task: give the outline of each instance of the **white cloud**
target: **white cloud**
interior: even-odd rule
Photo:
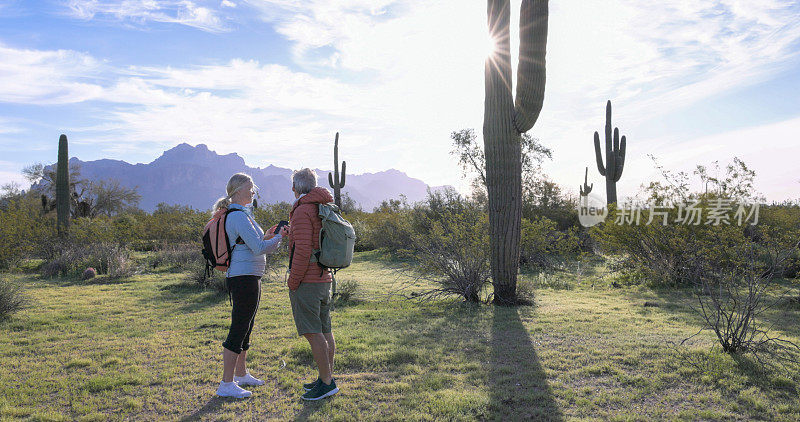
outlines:
[[[103,67],[101,62],[84,53],[67,50],[44,51],[36,50],[14,49],[0,44],[0,101],[14,103],[59,104],[81,102],[97,98],[103,89],[90,80],[98,76]]]
[[[229,30],[215,10],[199,5],[195,2],[188,0],[158,0],[126,1],[68,0],[68,14],[75,18],[87,20],[98,19],[114,19],[119,21],[137,24],[144,24],[150,21],[156,22],[181,24],[210,32],[223,32]],[[224,0],[221,6],[229,6],[230,1]]]
[[[228,7],[233,8],[237,7],[237,4],[229,0],[222,0],[220,7]]]
[[[82,132],[82,140],[103,144],[106,151],[145,151],[151,155],[179,141],[202,142],[223,153],[237,151],[255,163],[328,168],[332,132],[341,131],[340,151],[356,173],[396,167],[433,184],[466,184],[459,181],[459,171],[449,154],[449,132],[470,126],[480,131],[483,113],[483,57],[487,34],[485,2],[394,0],[249,0],[238,5],[255,7],[292,44],[294,59],[303,71],[246,58],[205,66],[104,68],[102,84],[94,76],[102,63],[78,52],[0,51],[11,63],[29,61],[44,69],[19,90],[11,82],[24,75],[27,64],[0,73],[0,101],[45,103],[48,97],[64,102],[94,99],[112,103],[100,126],[72,128]],[[605,100],[611,98],[615,105],[614,124],[629,136],[628,167],[621,183],[637,188],[649,163],[644,153],[675,139],[647,140],[636,138],[636,129],[642,122],[731,89],[759,82],[793,61],[792,45],[800,39],[800,8],[787,1],[681,0],[647,3],[630,0],[551,2],[547,63],[548,84],[543,112],[532,133],[555,150],[555,162],[545,167],[556,181],[569,187],[582,181],[584,165],[594,168],[593,131],[602,128]],[[208,30],[221,27],[217,11],[191,15],[202,6],[189,1],[150,1],[140,2],[72,1],[73,16],[89,19],[100,17],[135,22],[203,21]],[[519,1],[512,1],[512,54],[516,57]]]

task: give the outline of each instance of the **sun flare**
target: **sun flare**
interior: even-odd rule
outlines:
[[[488,36],[486,40],[485,53],[486,57],[490,57],[496,55],[499,47],[498,43],[496,38],[492,36]]]

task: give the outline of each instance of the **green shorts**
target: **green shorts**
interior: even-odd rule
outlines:
[[[330,309],[331,301],[331,282],[325,283],[301,283],[296,291],[289,290],[289,296],[298,335],[302,335],[308,333],[331,333],[331,327]]]

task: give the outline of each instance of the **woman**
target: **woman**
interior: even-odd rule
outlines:
[[[238,172],[229,179],[226,190],[227,196],[219,199],[214,206],[214,211],[224,208],[231,210],[240,210],[230,212],[227,217],[225,227],[231,246],[231,261],[226,276],[226,285],[230,293],[233,307],[231,316],[232,320],[228,335],[223,345],[223,358],[224,364],[222,380],[216,393],[219,396],[241,398],[248,397],[253,393],[240,387],[264,385],[263,381],[251,376],[246,367],[246,358],[255,317],[259,305],[261,290],[261,280],[266,264],[265,254],[273,252],[277,249],[282,238],[289,233],[285,227],[275,236],[271,231],[265,234],[253,217],[251,204],[253,199],[255,186],[250,176]]]
[[[319,248],[319,238],[321,226],[317,204],[333,202],[333,198],[328,190],[323,187],[317,187],[317,177],[313,170],[307,168],[293,173],[292,180],[292,190],[297,198],[290,213],[290,229],[289,234],[291,242],[290,275],[288,279],[289,295],[294,319],[298,334],[305,337],[311,346],[313,357],[318,367],[319,377],[313,382],[303,385],[307,392],[301,397],[306,400],[318,400],[336,394],[339,390],[333,377],[333,368],[335,349],[335,341],[332,333],[330,313],[332,277],[329,270],[323,269],[311,260],[312,251]]]

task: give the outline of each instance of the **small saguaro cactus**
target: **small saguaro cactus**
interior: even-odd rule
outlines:
[[[588,196],[588,195],[591,191],[593,187],[593,183],[590,185],[586,184],[588,183],[588,167],[586,167],[585,170],[585,178],[583,186],[579,185],[580,195],[581,196]]]
[[[70,212],[69,172],[68,165],[68,143],[66,135],[62,134],[59,139],[58,158],[56,173],[56,199],[57,221],[57,227],[59,234],[64,234],[68,231]]]
[[[618,127],[613,129],[613,140],[612,142],[611,107],[611,101],[608,100],[606,108],[605,139],[605,154],[606,156],[604,168],[598,131],[594,131],[594,142],[597,166],[600,174],[606,178],[607,205],[617,202],[616,183],[620,178],[623,171],[626,149],[626,138],[624,135],[620,140]]]
[[[345,185],[345,180],[346,162],[342,160],[341,172],[339,171],[338,162],[338,145],[339,133],[337,132],[335,136],[334,155],[334,168],[332,173],[329,173],[329,183],[334,192],[334,201],[338,208],[341,209],[341,190]]]

